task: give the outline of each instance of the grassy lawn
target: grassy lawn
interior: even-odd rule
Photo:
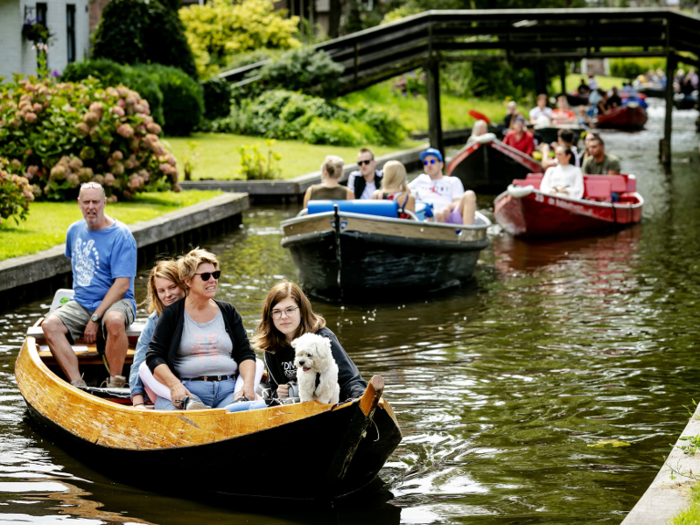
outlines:
[[[669,521],[669,525],[695,525],[700,523],[700,484],[696,481],[691,486],[689,492],[690,492],[689,496],[690,504],[685,510],[675,516]]]
[[[0,260],[34,253],[65,242],[66,231],[69,225],[83,218],[76,202],[55,203],[51,202],[35,202],[30,205],[30,212],[26,221],[20,222],[18,226],[13,219],[3,220],[0,226]],[[108,204],[106,210],[107,215],[129,224],[150,220],[158,216],[214,197],[223,193],[219,191],[188,191],[179,193],[141,193],[131,202],[123,202]]]
[[[257,145],[261,153],[266,154],[268,150],[265,138],[228,134],[196,133],[187,138],[168,138],[167,140],[179,162],[182,180],[184,176],[182,171],[183,159],[189,155],[190,143],[196,142],[200,152],[199,159],[193,172],[193,179],[211,178],[216,179],[243,179],[238,173],[240,169],[240,157],[239,148],[243,145]],[[295,177],[319,170],[322,162],[327,155],[338,155],[348,163],[355,163],[359,147],[346,147],[314,145],[293,141],[276,141],[272,150],[282,156],[280,163],[282,171],[281,178],[286,179]],[[407,140],[399,146],[393,147],[367,145],[372,149],[377,157],[398,150],[411,148],[420,145],[420,142]]]
[[[351,103],[364,102],[383,105],[389,110],[398,114],[405,127],[411,131],[424,132],[428,131],[428,118],[427,101],[423,96],[413,97],[404,97],[392,91],[393,81],[390,80],[342,97],[344,101]],[[474,109],[483,114],[493,121],[501,121],[506,114],[506,102],[472,98],[462,98],[441,92],[441,113],[443,130],[471,127],[476,119],[468,115],[469,110]]]

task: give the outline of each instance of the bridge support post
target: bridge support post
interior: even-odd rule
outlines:
[[[675,54],[669,53],[667,57],[666,74],[667,82],[666,86],[665,103],[664,138],[660,140],[659,157],[663,165],[669,166],[671,163],[671,144],[673,101],[674,103],[673,79],[677,63],[677,58]]]
[[[441,120],[440,97],[440,82],[439,61],[432,59],[425,65],[427,93],[428,109],[429,139],[430,146],[440,150],[444,157],[444,145]]]

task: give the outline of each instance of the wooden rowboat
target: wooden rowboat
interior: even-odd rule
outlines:
[[[87,466],[114,479],[151,490],[196,497],[236,496],[312,500],[327,500],[353,493],[369,484],[401,441],[401,433],[391,406],[381,397],[385,381],[374,375],[362,397],[335,406],[311,402],[232,413],[224,409],[185,411],[137,410],[119,389],[78,389],[66,382],[50,351],[39,348],[45,344],[40,326],[31,328],[17,359],[14,371],[19,389],[27,404],[29,413],[41,433]],[[88,385],[107,373],[94,347],[75,348]],[[127,364],[132,361],[134,345],[140,333],[138,329],[129,331],[130,347]],[[287,482],[273,485],[270,480],[287,476]],[[307,443],[303,450],[296,446],[301,442]]]
[[[460,179],[466,189],[493,194],[503,191],[511,182],[514,177],[523,177],[530,173],[542,172],[541,164],[530,156],[497,140],[493,134],[487,134],[477,138],[476,142],[469,144],[460,150],[447,167],[447,173]]]
[[[327,211],[299,216],[280,223],[285,235],[280,244],[290,250],[303,288],[311,294],[328,299],[353,299],[376,300],[384,297],[405,294],[413,297],[455,286],[472,277],[481,250],[488,246],[487,229],[492,223],[477,211],[475,225],[465,226],[386,217],[343,211],[343,207],[358,203],[396,204],[392,201],[334,201],[340,207]]]
[[[643,128],[648,118],[646,110],[638,105],[631,104],[611,109],[610,113],[603,115],[599,115],[595,124],[596,128],[637,130]]]
[[[508,190],[495,199],[494,212],[497,222],[509,233],[516,236],[539,237],[559,237],[581,235],[590,235],[609,230],[618,229],[640,222],[642,215],[643,199],[636,191],[636,178],[632,175],[594,176],[584,175],[585,192],[584,199],[575,199],[559,195],[544,194],[538,190],[543,175],[533,174],[525,179],[515,180]],[[619,202],[610,202],[612,192],[619,193]]]

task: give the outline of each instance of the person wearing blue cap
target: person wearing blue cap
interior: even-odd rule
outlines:
[[[420,157],[424,165],[425,173],[421,174],[408,185],[417,202],[432,204],[434,209],[436,222],[469,225],[474,223],[476,207],[476,195],[472,190],[465,191],[461,179],[451,176],[443,176],[444,163],[442,154],[438,149],[430,148],[421,153]]]

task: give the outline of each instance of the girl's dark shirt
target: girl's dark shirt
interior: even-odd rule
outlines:
[[[326,327],[315,333],[331,340],[332,354],[339,368],[338,382],[340,386],[340,401],[362,396],[367,386],[367,382],[362,378],[356,366],[347,354],[332,331]],[[265,352],[264,358],[268,372],[268,382],[272,389],[273,396],[277,398],[277,387],[281,384],[286,384],[292,381],[297,382],[297,370],[294,364],[295,350],[289,346],[280,349],[273,353]]]

